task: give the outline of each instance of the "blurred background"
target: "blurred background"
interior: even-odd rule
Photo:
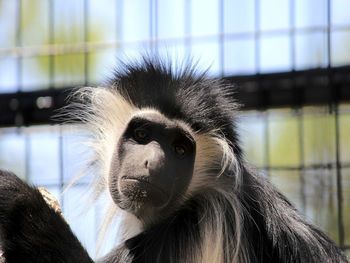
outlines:
[[[65,105],[65,98],[72,87],[100,85],[109,77],[121,58],[137,59],[144,52],[169,57],[178,62],[192,56],[203,70],[209,67],[208,76],[226,78],[237,85],[237,99],[242,105],[242,111],[239,115],[239,128],[247,160],[262,171],[292,202],[307,218],[321,228],[350,255],[350,0],[98,0],[0,0],[0,168],[10,170],[31,183],[45,187],[60,200],[64,214],[71,226],[91,255],[95,258],[98,233],[103,215],[104,205],[100,202],[85,210],[88,200],[85,195],[92,176],[87,176],[63,195],[62,191],[83,168],[85,159],[84,132],[81,127],[55,123],[51,117],[57,108]],[[101,255],[115,245],[115,232],[109,231]]]

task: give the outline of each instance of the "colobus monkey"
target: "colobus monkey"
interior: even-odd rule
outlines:
[[[235,126],[236,103],[233,99],[232,86],[222,80],[209,78],[189,66],[182,69],[175,69],[166,63],[154,58],[145,58],[139,62],[123,65],[122,69],[115,72],[114,77],[106,87],[82,89],[76,93],[81,102],[73,104],[75,111],[71,112],[73,118],[81,120],[91,132],[92,140],[90,144],[94,153],[92,164],[101,175],[98,184],[99,192],[103,192],[101,185],[107,189],[113,202],[112,213],[120,211],[126,216],[123,225],[126,229],[123,242],[98,262],[129,263],[137,262],[158,263],[231,263],[290,262],[347,262],[343,253],[325,234],[302,218],[286,198],[274,188],[268,180],[254,171],[245,163]],[[11,173],[0,172],[0,230],[2,234],[3,250],[7,263],[22,262],[93,262],[61,216],[48,206],[36,189],[24,183]],[[133,228],[139,231],[128,235]]]

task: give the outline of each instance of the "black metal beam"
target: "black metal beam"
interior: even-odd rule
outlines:
[[[324,105],[343,102],[350,101],[350,66],[344,66],[344,67],[308,70],[245,76],[234,76],[224,78],[236,85],[237,89],[235,95],[236,100],[242,105],[243,110],[251,109],[262,110],[270,108],[283,107],[299,107],[305,105]],[[72,87],[57,89],[51,89],[29,92],[20,92],[8,94],[0,94],[0,126],[16,126],[53,123],[55,122],[52,118],[56,111],[67,104],[67,97]],[[330,86],[330,79],[330,78],[333,78]]]
[[[327,69],[317,69],[268,74],[264,74],[249,76],[242,76],[228,77],[227,79],[234,83],[238,86],[237,96],[237,100],[243,104],[243,109],[264,109],[280,107],[299,107],[305,105],[318,105],[345,102],[350,100],[350,66]],[[329,86],[330,78],[332,78],[332,82]]]
[[[51,89],[29,92],[21,92],[6,94],[0,94],[0,127],[9,126],[26,126],[36,124],[46,124],[55,122],[52,118],[57,112],[57,110],[67,104],[67,98],[72,88],[64,88],[60,89]]]

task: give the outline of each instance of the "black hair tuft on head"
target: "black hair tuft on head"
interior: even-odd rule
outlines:
[[[115,89],[138,108],[145,108],[150,107],[156,109],[169,118],[180,119],[191,125],[193,131],[205,133],[214,130],[220,133],[235,146],[235,153],[239,156],[241,151],[238,146],[239,145],[235,127],[234,114],[239,107],[238,103],[234,100],[235,88],[232,83],[221,79],[208,78],[205,72],[199,72],[196,67],[190,64],[185,65],[181,68],[175,69],[171,66],[171,62],[162,61],[161,59],[144,56],[141,61],[134,63],[121,63],[120,70],[114,71],[114,78],[110,79],[110,85],[112,89]]]

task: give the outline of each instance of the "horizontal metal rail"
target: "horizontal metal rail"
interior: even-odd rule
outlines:
[[[271,108],[284,107],[299,107],[307,105],[330,105],[334,103],[338,103],[350,101],[350,66],[342,67],[318,69],[277,73],[226,77],[226,80],[233,83],[236,87],[234,95],[235,99],[242,105],[242,110],[263,110]],[[58,109],[67,105],[67,98],[73,87],[54,88],[50,87],[48,89],[30,92],[21,92],[6,94],[0,94],[0,127],[54,123],[58,121],[51,119]]]

